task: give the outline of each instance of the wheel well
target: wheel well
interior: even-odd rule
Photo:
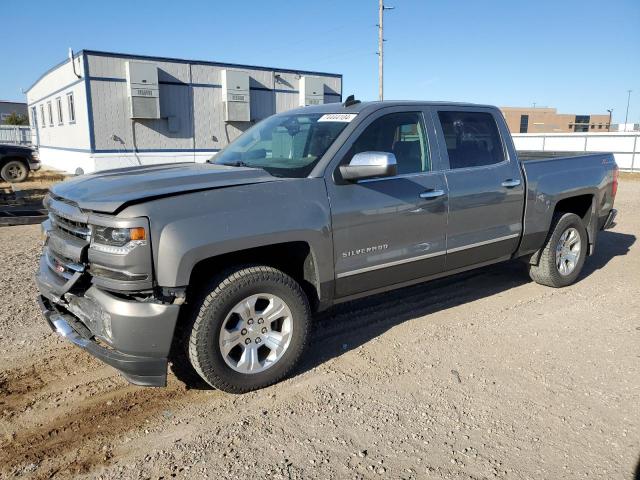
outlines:
[[[315,259],[310,247],[306,242],[301,241],[297,242],[289,242],[253,248],[241,251],[224,254],[202,260],[195,265],[190,276],[189,285],[196,287],[205,283],[210,279],[213,273],[238,265],[259,264],[279,269],[292,277],[299,283],[307,295],[312,310],[316,310],[319,302],[319,282]]]
[[[583,221],[585,227],[589,224],[591,215],[591,208],[593,200],[593,194],[585,194],[563,199],[558,202],[555,207],[555,212],[573,213],[579,216]]]
[[[554,214],[559,212],[566,213],[573,213],[579,216],[582,220],[583,224],[586,228],[589,239],[589,244],[591,245],[593,241],[590,225],[591,221],[593,196],[592,194],[584,194],[566,198],[561,200],[555,205]],[[533,265],[537,265],[539,260],[542,248],[532,254],[527,262]],[[553,232],[549,231],[547,235],[549,235]]]
[[[28,169],[28,164],[27,160],[23,157],[15,156],[8,156],[6,157],[2,157],[0,160],[0,168],[4,167],[7,163],[14,160],[19,161],[24,164],[27,169]]]

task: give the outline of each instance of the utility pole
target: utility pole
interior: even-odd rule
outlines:
[[[628,115],[629,111],[630,97],[632,90],[628,90],[628,98],[626,110],[625,121],[625,125],[624,130],[626,133],[627,129]]]
[[[384,68],[383,64],[384,60],[384,38],[383,27],[384,11],[393,9],[395,7],[386,7],[383,0],[379,0],[379,4],[378,35],[378,69],[379,91],[379,99],[381,102],[384,98],[384,87],[383,82],[384,72]]]
[[[609,114],[608,131],[608,132],[612,131],[609,129],[611,129],[612,115],[613,109],[607,109],[607,110]]]

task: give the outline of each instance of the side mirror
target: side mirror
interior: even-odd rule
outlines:
[[[395,155],[393,153],[383,152],[372,151],[368,152],[363,152],[355,154],[348,165],[343,165],[339,167],[342,179],[353,182],[359,180],[380,177],[387,177],[397,175],[397,164]]]

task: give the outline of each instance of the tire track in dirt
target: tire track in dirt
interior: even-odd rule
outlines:
[[[395,291],[340,305],[318,315],[314,322],[314,328],[311,338],[312,346],[342,335],[356,335],[366,327],[376,325],[381,328],[387,325],[392,326],[410,318],[415,318],[427,315],[437,311],[503,291],[527,282],[521,270],[523,266],[513,263],[463,273],[455,276]],[[451,290],[457,285],[464,286],[464,290],[452,295]]]
[[[0,408],[2,415],[0,426],[4,430],[0,443],[0,477],[7,475],[30,474],[32,478],[64,477],[90,472],[94,466],[108,464],[112,454],[110,444],[127,432],[152,425],[154,420],[162,418],[162,412],[175,409],[209,397],[208,392],[189,390],[171,377],[169,387],[163,389],[143,388],[127,384],[107,367],[103,367],[81,351],[65,350],[30,365],[26,365],[0,373]],[[33,417],[42,412],[43,404],[47,406],[41,419],[34,424]],[[55,397],[56,405],[46,400]]]
[[[0,372],[0,410],[5,416],[22,410],[28,405],[33,403],[38,393],[46,387],[54,383],[62,383],[73,377],[83,374],[101,365],[92,359],[85,353],[80,350],[69,347],[65,347],[40,359],[35,363],[20,366]]]

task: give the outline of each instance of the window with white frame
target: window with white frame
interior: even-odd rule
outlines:
[[[43,128],[46,127],[45,113],[44,108],[44,104],[41,104],[40,107],[41,120],[41,124]]]
[[[58,125],[63,125],[63,119],[62,102],[61,97],[57,97],[56,100],[57,111],[58,121]]]
[[[51,101],[48,101],[47,104],[47,108],[48,122],[50,127],[53,127],[54,125],[53,118],[52,105]]]
[[[74,97],[72,92],[68,93],[67,92],[68,111],[69,123],[75,123],[75,112]]]

